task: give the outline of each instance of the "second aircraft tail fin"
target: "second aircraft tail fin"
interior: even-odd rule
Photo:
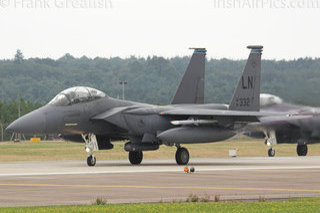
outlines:
[[[178,88],[170,104],[204,104],[204,89],[205,67],[205,62],[206,48],[190,48],[195,50],[194,52]]]
[[[251,49],[251,51],[241,77],[240,78],[229,107],[230,110],[251,111],[260,111],[260,89],[261,67],[261,60],[262,50],[263,46],[248,46],[247,48]]]

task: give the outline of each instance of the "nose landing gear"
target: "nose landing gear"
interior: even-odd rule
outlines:
[[[268,152],[268,156],[270,157],[274,157],[275,155],[275,150],[272,146],[277,144],[276,134],[275,136],[275,131],[273,130],[270,131],[268,131],[264,132],[265,136],[265,144],[269,147]]]
[[[86,149],[85,149],[88,154],[87,163],[88,166],[95,166],[96,162],[96,159],[94,155],[93,156],[93,151],[99,150],[97,140],[95,135],[90,133],[88,134],[83,134],[82,137],[84,140],[86,145]]]

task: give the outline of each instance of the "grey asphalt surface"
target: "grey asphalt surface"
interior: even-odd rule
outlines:
[[[96,167],[87,167],[85,161],[16,162],[1,162],[0,167],[0,206],[27,206],[50,205],[91,204],[98,198],[103,198],[109,203],[121,203],[183,201],[191,194],[212,199],[217,195],[222,200],[251,199],[277,199],[299,197],[315,197],[320,196],[320,157],[281,157],[267,158],[263,157],[192,159],[189,167],[195,167],[195,173],[189,174],[184,173],[184,166],[177,166],[174,160],[144,160],[141,166],[131,166],[127,160],[97,161]]]

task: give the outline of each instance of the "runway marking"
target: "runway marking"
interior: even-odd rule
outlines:
[[[229,190],[250,191],[276,191],[297,192],[319,192],[320,194],[320,189],[297,189],[275,188],[255,188],[251,187],[247,188],[235,187],[213,187],[207,186],[209,187],[193,186],[154,186],[132,185],[83,185],[61,184],[31,184],[5,183],[0,183],[0,186],[15,186],[20,187],[18,186],[33,187],[60,187],[81,188],[124,188],[145,189],[191,189],[212,190]]]
[[[319,170],[302,169],[299,170],[295,169],[296,170],[292,169],[288,169],[284,170],[283,169],[280,169],[276,170],[257,170],[255,171],[264,172],[283,172],[281,173],[285,172],[289,173],[291,172],[306,173],[319,172]]]
[[[84,175],[89,174],[87,175],[94,174],[119,174],[142,173],[160,173],[179,172],[183,172],[183,167],[177,167],[170,169],[142,169],[142,167],[132,167],[127,170],[120,170],[88,171],[72,171],[44,172],[37,172],[15,173],[4,173],[0,174],[0,177],[15,176],[34,176],[57,175]],[[283,170],[292,170],[296,169],[299,170],[316,169],[320,169],[320,166],[283,166],[249,167],[235,167],[227,168],[229,167],[207,168],[201,168],[194,166],[197,172],[202,172],[225,171],[248,171]],[[188,165],[191,166],[193,165]]]

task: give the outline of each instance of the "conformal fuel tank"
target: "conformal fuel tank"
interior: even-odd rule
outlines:
[[[212,127],[179,127],[171,129],[170,129],[161,133],[157,135],[158,138],[163,141],[169,143],[173,143],[186,144],[197,143],[214,142],[224,140],[229,138],[235,135],[236,134],[234,131],[222,128]]]

